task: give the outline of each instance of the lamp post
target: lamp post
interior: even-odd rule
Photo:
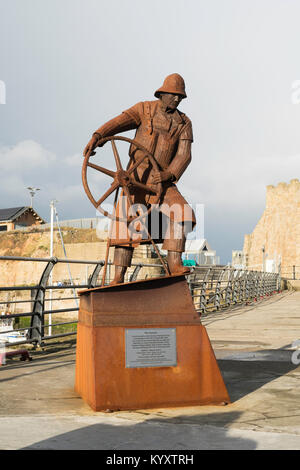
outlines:
[[[59,201],[56,200],[51,200],[50,203],[50,256],[52,259],[53,255],[53,237],[54,223],[54,219],[55,203]],[[51,314],[52,306],[52,289],[50,289],[49,292],[49,310],[50,312],[48,316],[48,333],[50,337],[52,334],[52,312]],[[49,278],[49,283],[51,287],[53,281],[52,270],[51,271]]]
[[[53,235],[54,223],[54,219],[55,203],[59,201],[56,200],[51,200],[50,203],[50,257],[54,256],[53,255]]]
[[[40,188],[28,187],[26,188],[29,190],[30,196],[30,206],[32,209],[33,205],[33,199],[35,195],[36,192],[40,190]]]
[[[262,248],[262,271],[265,272],[266,268],[266,256],[267,256],[265,252],[265,245],[263,245]]]

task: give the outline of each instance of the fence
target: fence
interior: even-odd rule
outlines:
[[[29,343],[40,345],[51,339],[59,338],[76,334],[76,326],[77,320],[52,322],[52,315],[65,315],[71,312],[78,312],[78,289],[93,288],[101,285],[101,277],[104,261],[71,260],[52,258],[33,258],[1,256],[0,261],[16,261],[40,263],[46,263],[39,281],[38,285],[0,286],[0,295],[6,292],[21,292],[25,291],[31,294],[29,299],[14,300],[8,299],[0,299],[0,305],[4,305],[7,309],[20,304],[30,305],[29,311],[13,313],[3,312],[0,318],[0,345],[7,344],[1,339],[10,334],[15,335],[13,345]],[[195,307],[199,314],[203,314],[251,301],[270,295],[280,290],[280,276],[276,273],[267,273],[255,271],[248,271],[226,267],[205,266],[192,268],[190,273],[186,278],[194,301]],[[61,263],[94,265],[93,271],[86,284],[74,284],[72,280],[68,285],[49,285],[53,268]],[[159,264],[133,263],[134,269],[128,282],[136,281],[142,268],[160,268],[162,276],[165,272]],[[75,307],[52,309],[52,302],[58,301],[62,308],[61,302],[72,299],[76,301]],[[59,291],[70,291],[74,294],[59,298],[53,298],[51,293]],[[29,319],[31,324],[16,329],[14,323],[24,318]],[[62,327],[71,329],[63,332],[52,334],[52,328],[57,330]],[[109,283],[111,279],[107,278],[105,284]]]
[[[64,228],[66,227],[70,228],[89,229],[94,229],[102,227],[105,227],[106,223],[103,223],[103,218],[98,217],[94,218],[90,218],[72,219],[63,220],[59,221],[59,225]],[[44,230],[48,230],[52,227],[50,223],[40,224],[42,225],[32,226],[26,226],[16,225],[15,228],[17,230],[26,231],[24,232],[35,230],[43,231]],[[58,223],[54,221],[53,226],[54,228],[58,228]]]
[[[197,312],[208,313],[212,311],[216,311],[233,305],[246,303],[252,300],[256,301],[264,297],[280,291],[280,275],[277,273],[271,273],[230,268],[214,267],[196,267],[193,272],[188,277],[188,282]]]
[[[300,266],[292,265],[294,266],[283,266],[281,269],[281,273],[282,277],[288,280],[300,280]]]

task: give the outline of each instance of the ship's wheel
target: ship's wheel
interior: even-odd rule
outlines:
[[[82,180],[85,191],[89,199],[96,209],[104,215],[108,217],[113,221],[119,221],[129,224],[136,221],[145,219],[150,213],[153,208],[159,204],[162,192],[162,183],[152,184],[146,184],[139,179],[137,169],[146,158],[151,163],[153,170],[160,171],[159,167],[153,155],[149,152],[140,144],[136,141],[122,136],[110,136],[99,140],[98,147],[102,147],[110,140],[114,157],[116,169],[114,170],[108,169],[91,162],[90,157],[95,153],[91,150],[87,153],[84,160],[82,170]],[[94,197],[88,184],[87,173],[87,168],[91,168],[106,175],[112,179],[111,185],[101,197]],[[131,157],[126,169],[123,168],[118,150],[116,144],[117,140],[127,142],[132,145],[137,149],[142,151],[142,157],[137,160]],[[134,209],[134,203],[132,195],[134,188],[142,190],[151,197],[151,204],[144,206],[142,211]],[[129,209],[123,217],[116,213],[116,207],[118,194],[121,188]],[[149,238],[148,241],[152,243],[153,247],[157,254],[167,275],[170,275],[169,270],[162,258],[160,253],[156,245],[147,230]],[[101,206],[114,192],[115,196],[114,210],[110,212]],[[108,239],[103,279],[105,278],[110,242],[110,235]]]

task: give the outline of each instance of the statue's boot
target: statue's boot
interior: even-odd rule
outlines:
[[[124,283],[124,279],[127,268],[128,267],[126,267],[115,265],[115,272],[114,279],[111,281],[109,285],[114,285],[122,283]]]
[[[168,251],[167,259],[169,268],[171,274],[177,275],[184,274],[188,274],[190,273],[190,269],[182,264],[182,252],[172,251]]]
[[[183,224],[169,220],[169,228],[166,235],[162,248],[168,251],[167,259],[169,268],[171,274],[186,274],[190,273],[190,269],[182,264],[182,253],[184,252],[185,248],[186,237],[185,232],[185,228]]]
[[[133,248],[129,247],[115,247],[114,258],[115,273],[114,278],[110,283],[110,285],[114,285],[122,283],[124,283],[125,273],[126,275],[127,268],[131,266],[131,262],[133,253]]]

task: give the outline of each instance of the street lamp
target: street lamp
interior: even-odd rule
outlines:
[[[53,255],[53,242],[54,220],[54,212],[56,211],[55,204],[59,201],[55,200],[51,200],[50,203],[50,210],[51,208],[50,217],[50,256],[52,259]],[[50,289],[49,292],[49,310],[50,312],[48,316],[48,333],[50,337],[52,334],[52,312],[51,314],[52,308],[52,289]],[[49,276],[49,282],[50,286],[52,286],[53,280],[53,276],[52,269]]]
[[[262,248],[262,271],[265,272],[266,270],[266,258],[268,257],[268,253],[267,255],[265,248],[265,245],[263,245]]]
[[[55,204],[56,203],[59,201],[55,200],[51,200],[50,203],[50,210],[51,208],[50,217],[50,257],[54,256],[53,255],[53,239],[54,221],[54,212],[56,211]]]
[[[31,197],[30,202],[31,200],[30,205],[31,209],[33,206],[33,197],[34,197],[36,192],[39,190],[40,190],[40,188],[28,187],[26,188],[29,190],[30,194],[30,199]]]

